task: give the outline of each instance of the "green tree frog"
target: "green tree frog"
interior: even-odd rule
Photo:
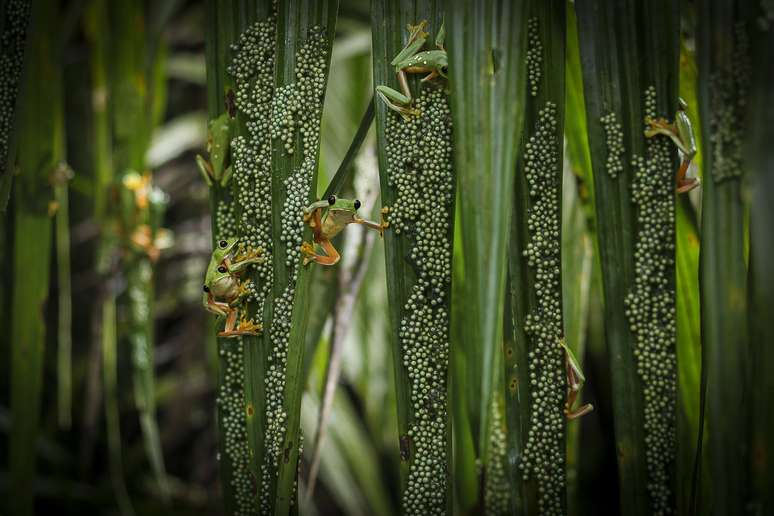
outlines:
[[[688,105],[681,97],[678,102],[678,107],[674,123],[669,123],[665,118],[654,119],[647,117],[645,121],[649,126],[645,131],[645,136],[650,138],[660,134],[669,137],[679,149],[682,159],[676,178],[676,189],[678,193],[687,192],[700,185],[699,177],[686,177],[691,161],[695,156],[697,152],[696,142],[692,125],[686,112]]]
[[[314,262],[323,265],[335,265],[341,257],[330,240],[343,230],[347,224],[360,224],[368,228],[376,230],[382,235],[384,231],[390,224],[384,220],[384,215],[390,211],[386,206],[381,211],[383,221],[379,224],[362,219],[357,216],[357,211],[361,205],[359,200],[343,199],[332,195],[326,200],[317,201],[304,209],[304,221],[313,231],[315,243],[320,245],[324,251],[325,255],[316,254],[314,243],[304,242],[301,247],[301,251],[305,256],[304,265]]]
[[[237,254],[238,244],[238,238],[227,238],[219,241],[212,254],[206,273],[203,289],[203,305],[209,311],[226,319],[224,330],[217,334],[221,337],[236,337],[244,335],[257,335],[262,329],[261,325],[247,319],[243,311],[242,317],[237,324],[238,310],[245,296],[249,293],[247,286],[250,280],[240,281],[239,275],[250,265],[261,262],[260,251],[255,251],[243,254]]]
[[[575,356],[571,349],[567,346],[563,339],[557,339],[565,354],[565,362],[567,385],[567,397],[564,410],[566,417],[571,420],[581,417],[593,410],[593,404],[586,404],[581,406],[576,409],[572,408],[581,389],[585,381],[585,377]]]
[[[416,25],[409,25],[409,38],[407,44],[391,62],[395,68],[401,93],[385,85],[376,86],[376,92],[380,99],[390,108],[398,112],[406,119],[413,115],[419,115],[418,109],[411,107],[412,97],[406,74],[410,73],[427,74],[421,82],[429,81],[438,77],[447,78],[448,59],[443,44],[445,37],[445,30],[442,24],[434,43],[439,50],[419,51],[425,43],[427,35],[423,30],[428,21],[424,20]]]
[[[234,121],[228,113],[224,113],[209,122],[207,150],[209,155],[209,162],[200,155],[196,156],[197,165],[209,187],[216,183],[223,188],[227,185],[232,175],[229,150],[230,142],[234,132]]]

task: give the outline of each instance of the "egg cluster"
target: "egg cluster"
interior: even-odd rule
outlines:
[[[535,309],[526,316],[525,329],[530,339],[528,357],[530,376],[530,427],[521,465],[525,479],[533,478],[537,481],[539,494],[539,513],[546,515],[559,515],[563,513],[562,503],[565,484],[564,461],[564,407],[566,382],[564,370],[564,353],[557,340],[562,334],[560,270],[560,224],[561,166],[558,150],[562,142],[557,137],[558,125],[556,104],[547,101],[538,117],[535,128],[525,147],[524,167],[528,185],[530,201],[527,223],[530,239],[523,254],[535,274],[534,288],[536,300]]]
[[[500,397],[496,395],[492,400],[491,409],[491,425],[488,455],[488,467],[485,478],[486,482],[484,495],[485,515],[503,515],[508,514],[511,494],[506,467],[506,460],[507,448],[505,423],[502,416],[503,404]]]
[[[263,301],[270,292],[272,283],[271,255],[271,151],[269,139],[264,136],[268,134],[274,83],[275,18],[271,17],[247,28],[232,47],[234,55],[229,71],[236,83],[235,99],[237,107],[246,120],[247,134],[236,138],[231,142],[232,160],[236,202],[219,202],[216,213],[216,225],[222,238],[242,235],[241,244],[246,250],[262,249],[264,262],[253,266],[258,280],[250,284],[250,300],[257,303],[257,315],[262,313]],[[242,338],[219,340],[221,360],[225,371],[218,393],[218,407],[225,431],[224,460],[228,460],[232,474],[231,485],[236,501],[236,515],[255,514],[256,477],[250,467],[250,451],[247,437],[246,418],[254,417],[254,407],[246,405],[244,379],[244,351]]]
[[[634,175],[632,186],[632,200],[637,206],[637,231],[635,247],[635,282],[625,301],[627,319],[636,340],[634,353],[643,387],[644,405],[645,452],[649,478],[648,489],[651,497],[653,514],[662,515],[671,513],[669,471],[675,457],[676,365],[676,339],[675,293],[672,280],[674,262],[674,169],[670,154],[670,140],[665,137],[647,138],[645,157],[635,155],[632,160]],[[656,89],[651,86],[646,90],[645,115],[656,119]]]
[[[235,98],[236,107],[244,118],[247,134],[234,138],[231,144],[236,203],[222,203],[218,214],[227,225],[232,220],[236,221],[236,234],[241,235],[241,244],[248,251],[261,249],[264,261],[254,266],[254,281],[248,285],[250,292],[248,300],[257,304],[254,313],[262,314],[264,301],[271,291],[272,286],[271,191],[271,144],[269,136],[271,128],[272,100],[274,95],[274,56],[276,18],[271,18],[254,24],[244,31],[232,48],[234,56],[228,72],[234,77],[236,85]]]
[[[616,178],[624,170],[623,159],[625,151],[623,140],[623,132],[621,124],[618,121],[615,113],[611,112],[601,118],[600,120],[605,131],[606,144],[608,153],[606,164],[606,169],[608,173],[612,178]]]
[[[530,18],[528,21],[528,50],[526,56],[527,68],[530,92],[533,97],[537,96],[540,81],[542,73],[542,45],[539,32],[539,22],[537,18]]]
[[[757,22],[759,27],[762,31],[768,31],[771,26],[774,25],[774,0],[760,0],[760,5],[762,13],[758,18]]]
[[[709,93],[711,110],[710,123],[710,140],[712,147],[712,175],[715,182],[741,177],[744,169],[744,143],[743,135],[745,130],[748,93],[751,72],[749,39],[745,24],[741,22],[735,25],[732,53],[727,69],[711,75]]]
[[[304,226],[304,208],[308,203],[319,150],[319,134],[325,83],[325,69],[328,45],[323,28],[313,27],[309,32],[307,40],[295,55],[295,82],[285,85],[277,91],[272,107],[270,123],[271,138],[282,142],[287,155],[300,154],[300,164],[294,167],[284,182],[285,198],[281,213],[281,240],[285,247],[289,281],[280,296],[274,300],[270,334],[271,352],[265,381],[266,427],[264,440],[266,449],[261,471],[260,507],[261,513],[269,513],[272,501],[269,487],[278,474],[279,461],[282,456],[287,417],[283,404],[288,350],[296,285]]]
[[[448,306],[451,278],[451,231],[454,188],[451,116],[446,95],[439,89],[424,88],[414,104],[421,114],[406,121],[396,114],[389,113],[386,128],[388,185],[396,192],[390,214],[390,227],[410,244],[408,258],[416,274],[416,281],[405,304],[400,325],[399,339],[409,380],[413,412],[408,433],[415,450],[409,468],[408,485],[403,495],[403,505],[406,514],[445,514],[448,479],[447,434],[447,386],[449,339],[449,319]]]
[[[286,266],[295,269],[299,262],[304,228],[303,211],[308,202],[312,179],[317,166],[317,154],[319,146],[319,129],[325,86],[325,73],[327,46],[324,30],[318,26],[310,30],[306,43],[297,51],[295,69],[296,81],[279,89],[274,100],[271,132],[273,139],[279,139],[288,155],[293,153],[300,135],[300,150],[303,154],[301,165],[295,168],[285,181],[286,193],[282,214],[282,227],[281,238],[286,250]]]
[[[0,177],[4,172],[8,157],[10,132],[12,128],[16,101],[23,62],[27,28],[30,10],[30,0],[9,0],[5,9],[5,17],[0,38]]]
[[[224,429],[224,438],[223,449],[225,457],[218,456],[218,460],[228,460],[231,473],[231,486],[236,502],[236,515],[240,516],[254,514],[254,478],[249,469],[249,450],[246,430],[244,384],[243,351],[242,343],[232,339],[220,339],[219,350],[223,371],[216,400],[221,425]]]

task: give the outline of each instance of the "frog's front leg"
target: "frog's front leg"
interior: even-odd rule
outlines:
[[[374,230],[379,231],[380,237],[383,237],[385,228],[386,230],[389,226],[389,222],[386,220],[385,216],[389,211],[389,207],[383,207],[381,211],[381,223],[377,223],[373,222],[363,219],[355,217],[353,220],[353,222]]]
[[[301,252],[305,255],[304,260],[304,265],[314,262],[326,266],[331,266],[336,264],[340,259],[340,255],[333,245],[328,239],[323,238],[318,242],[326,254],[324,255],[317,254],[313,244],[306,242],[303,243],[301,247]]]
[[[263,262],[263,258],[261,255],[261,249],[256,249],[238,255],[232,259],[228,258],[225,258],[223,263],[231,274],[237,274],[242,272],[250,265]]]

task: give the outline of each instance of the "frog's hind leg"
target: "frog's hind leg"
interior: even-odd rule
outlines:
[[[327,266],[335,265],[340,259],[340,255],[330,241],[326,239],[322,239],[319,243],[326,254],[322,255],[316,253],[313,245],[305,242],[301,247],[301,252],[305,255],[304,260],[304,265],[307,265],[312,262]]]
[[[678,171],[676,181],[677,185],[676,189],[677,193],[685,193],[690,191],[700,185],[700,181],[698,177],[691,177],[685,178],[691,162],[691,159],[683,159],[680,167]]]
[[[215,301],[210,293],[207,297],[207,302],[206,309],[211,312],[215,314],[219,317],[223,317],[228,315],[231,309],[227,303]]]
[[[564,412],[568,420],[571,420],[579,418],[593,410],[593,404],[586,404],[574,410],[572,408],[578,396],[582,384],[575,371],[568,362],[566,366],[567,396]]]
[[[593,411],[593,404],[586,404],[582,406],[577,409],[573,410],[571,408],[577,396],[577,391],[568,399],[564,412],[568,420],[571,420],[579,418]]]

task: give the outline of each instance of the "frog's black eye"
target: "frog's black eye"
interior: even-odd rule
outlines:
[[[354,202],[354,206],[355,210],[358,210],[360,208],[361,204],[361,202],[360,201],[356,199]]]
[[[219,242],[219,246],[222,248],[226,248],[228,244],[226,240],[222,240]]]
[[[217,270],[221,273],[225,273],[227,272],[227,268],[225,266],[221,265],[222,266],[219,266]]]
[[[329,206],[330,205],[334,205],[336,201],[336,199],[335,195],[331,195],[328,199]]]
[[[441,70],[444,75],[448,74],[448,66],[443,66],[441,69]]]
[[[210,291],[209,287],[206,285],[203,286],[203,291],[207,293],[211,292]]]

